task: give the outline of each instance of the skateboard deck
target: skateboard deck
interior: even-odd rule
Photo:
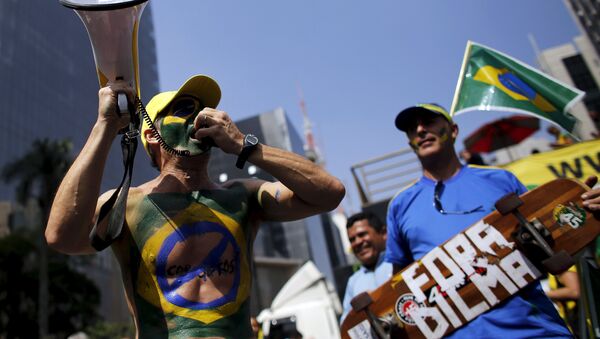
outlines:
[[[556,274],[566,270],[574,263],[572,257],[600,234],[600,221],[584,208],[580,196],[590,188],[573,179],[558,179],[541,186],[518,197],[514,194],[502,198],[496,204],[496,210],[465,230],[431,251],[419,260],[409,265],[374,291],[362,293],[352,300],[353,307],[341,326],[342,338],[438,338],[449,334],[543,276],[547,272]]]

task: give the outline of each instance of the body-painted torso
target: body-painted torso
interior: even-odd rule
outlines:
[[[123,268],[123,277],[130,305],[136,318],[140,338],[168,338],[211,337],[244,338],[251,337],[249,322],[249,297],[251,285],[250,261],[253,235],[248,219],[250,196],[242,184],[234,184],[229,189],[199,191],[187,193],[169,193],[131,194],[128,201],[127,221],[128,227],[115,250]]]

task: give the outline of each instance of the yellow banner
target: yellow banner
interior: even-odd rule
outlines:
[[[516,175],[520,181],[530,189],[557,178],[574,178],[583,181],[590,175],[600,175],[600,140],[591,140],[548,152],[535,154],[508,164],[503,167]]]

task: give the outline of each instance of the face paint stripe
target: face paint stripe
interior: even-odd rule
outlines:
[[[441,129],[439,133],[440,135],[440,141],[443,142],[447,141],[449,137],[449,135],[447,130],[445,127]]]

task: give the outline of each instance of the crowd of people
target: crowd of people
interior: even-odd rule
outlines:
[[[125,205],[122,227],[114,239],[108,239],[109,218],[99,220],[103,204],[112,198],[113,191],[100,193],[100,185],[111,144],[120,131],[130,123],[130,115],[117,113],[117,93],[125,93],[133,103],[134,90],[119,80],[99,90],[98,116],[88,139],[58,189],[51,211],[45,235],[50,247],[67,254],[84,254],[97,252],[88,239],[92,228],[100,241],[110,245],[121,266],[123,285],[138,337],[205,337],[250,338],[258,331],[256,322],[251,324],[250,299],[253,242],[261,222],[296,220],[337,208],[346,191],[341,181],[302,156],[261,143],[250,131],[240,131],[227,112],[217,109],[221,93],[218,84],[209,77],[197,74],[176,90],[157,94],[147,105],[148,119],[144,122],[140,135],[144,148],[158,172],[156,178],[130,189]],[[459,129],[445,109],[437,104],[421,104],[401,111],[396,117],[395,126],[408,137],[409,143],[422,166],[422,177],[394,197],[390,203],[385,223],[372,213],[361,213],[348,218],[347,230],[352,249],[362,266],[348,281],[343,304],[345,317],[350,309],[350,300],[358,293],[374,289],[408,265],[493,210],[497,199],[508,193],[522,194],[527,190],[515,176],[505,170],[461,164],[454,145]],[[451,337],[572,337],[569,331],[538,283],[534,283],[495,308],[483,314],[453,333]],[[242,168],[249,162],[271,174],[277,181],[271,182],[255,179],[233,180],[220,184],[211,181],[207,172],[212,146],[237,157],[236,166]],[[593,190],[585,197],[587,209],[600,210],[600,190]],[[474,155],[462,154],[466,162],[482,164]],[[587,182],[593,186],[595,177]]]

